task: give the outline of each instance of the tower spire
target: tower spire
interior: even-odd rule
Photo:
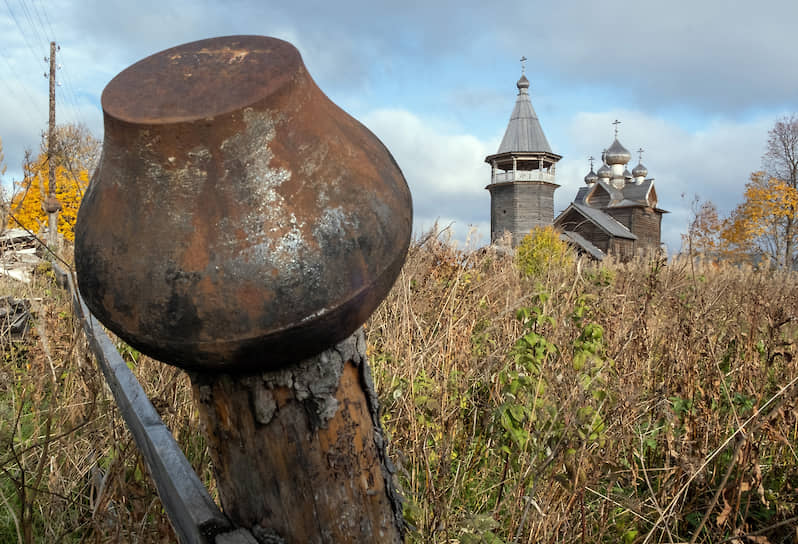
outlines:
[[[510,242],[514,248],[533,227],[550,225],[553,221],[553,195],[557,187],[555,167],[561,156],[553,152],[544,134],[539,120],[530,100],[529,91],[530,84],[525,74],[527,57],[523,55],[520,59],[522,74],[516,84],[518,93],[504,136],[496,153],[485,158],[486,162],[491,165],[491,183],[485,188],[491,193],[491,243],[499,243],[506,231],[510,233]]]

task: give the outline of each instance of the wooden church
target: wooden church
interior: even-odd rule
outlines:
[[[491,182],[486,188],[491,194],[491,244],[498,244],[507,237],[514,248],[533,227],[553,225],[561,232],[561,236],[581,253],[600,260],[609,253],[625,260],[635,255],[661,251],[661,219],[665,211],[659,207],[653,178],[647,178],[648,171],[640,160],[630,173],[627,166],[632,155],[618,140],[618,120],[615,124],[615,140],[602,154],[602,165],[594,172],[591,158],[590,170],[572,203],[555,218],[553,208],[555,190],[559,187],[555,178],[555,165],[562,157],[551,150],[529,97],[529,82],[523,73],[517,84],[518,93],[514,109],[497,153],[486,157],[485,161],[491,165]]]

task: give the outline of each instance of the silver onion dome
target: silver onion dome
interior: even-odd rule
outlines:
[[[529,80],[527,79],[525,75],[522,74],[521,78],[519,79],[517,83],[517,87],[520,91],[523,89],[528,89],[530,86]]]
[[[589,173],[584,177],[584,180],[587,185],[591,185],[597,182],[599,178],[599,177],[593,170],[591,166],[591,169]]]
[[[598,178],[604,179],[608,179],[610,178],[612,173],[611,170],[607,164],[603,164],[597,171],[597,174]]]
[[[605,162],[610,165],[617,164],[627,164],[631,158],[631,153],[624,147],[620,143],[616,137],[611,146],[605,152]]]
[[[647,169],[642,163],[638,163],[638,165],[632,170],[632,174],[635,178],[640,177],[644,177],[648,174],[648,170]]]

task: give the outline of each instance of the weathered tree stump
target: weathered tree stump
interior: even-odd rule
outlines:
[[[335,105],[317,88],[293,45],[270,37],[234,36],[184,44],[143,59],[114,78],[103,93],[105,132],[102,160],[85,195],[76,224],[75,260],[80,292],[94,315],[115,333],[142,352],[189,371],[212,457],[223,510],[237,526],[248,529],[261,542],[311,543],[402,542],[403,522],[380,426],[361,326],[393,285],[406,256],[411,234],[412,206],[406,182],[391,155],[373,134]]]
[[[387,457],[377,409],[377,400],[365,353],[365,341],[362,329],[333,348],[285,369],[252,376],[222,375],[190,372],[194,393],[207,434],[223,509],[236,525],[254,528],[254,534],[271,532],[284,538],[286,543],[353,543],[374,542],[397,543],[402,541],[402,511],[393,483],[393,467]]]

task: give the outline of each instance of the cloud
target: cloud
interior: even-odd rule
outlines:
[[[487,225],[487,237],[489,242],[489,194],[484,188],[489,183],[490,169],[483,159],[497,149],[499,141],[483,141],[473,135],[457,131],[453,127],[439,126],[434,119],[422,119],[409,111],[380,109],[367,114],[360,120],[380,138],[394,156],[403,172],[413,196],[416,233],[431,228],[436,219],[441,227],[453,223],[457,239],[464,240],[471,224],[483,228]]]
[[[795,0],[763,0],[753,9],[726,1],[647,3],[607,0],[598,8],[584,0],[548,5],[544,17],[523,0],[509,0],[501,5],[504,16],[497,17],[494,4],[464,0],[455,9],[443,2],[294,1],[287,3],[234,0],[225,3],[145,0],[141,2],[53,0],[53,29],[61,46],[64,86],[59,90],[59,122],[80,119],[101,136],[100,92],[112,77],[132,63],[155,52],[188,41],[228,34],[263,34],[287,39],[298,47],[313,77],[332,99],[360,118],[387,144],[404,171],[415,197],[417,228],[439,218],[456,221],[457,228],[486,224],[489,218],[488,167],[482,159],[496,150],[512,108],[520,55],[528,56],[527,73],[533,83],[533,102],[553,149],[564,156],[559,165],[555,212],[568,204],[583,180],[589,154],[597,157],[612,140],[611,120],[621,118],[621,141],[632,151],[641,146],[647,150],[642,160],[656,180],[662,206],[672,211],[663,222],[664,237],[672,246],[685,222],[693,193],[713,200],[723,213],[738,202],[750,172],[759,168],[767,132],[778,115],[794,107],[798,71],[791,70],[798,37],[792,28],[798,9]],[[8,83],[0,115],[0,126],[9,172],[20,167],[24,147],[38,148],[41,130],[46,127],[46,87],[40,53],[32,54],[15,22],[0,13],[1,79]]]

